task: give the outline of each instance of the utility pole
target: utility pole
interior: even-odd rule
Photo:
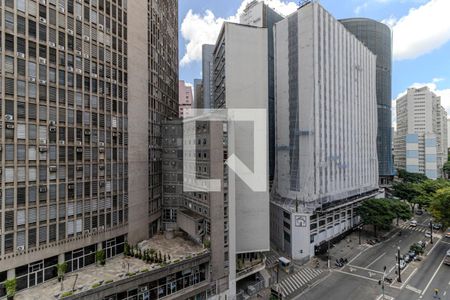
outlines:
[[[402,282],[401,277],[401,271],[400,262],[401,258],[400,253],[400,247],[399,245],[397,249],[398,251],[397,257],[398,259],[398,280],[397,278],[398,282],[402,283],[400,282]]]
[[[433,225],[431,219],[430,222],[430,243],[433,244]]]

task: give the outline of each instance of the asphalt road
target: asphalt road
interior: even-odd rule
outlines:
[[[401,255],[405,254],[414,242],[429,240],[423,233],[414,228],[407,228],[402,230],[402,235],[395,234],[389,239],[365,250],[349,260],[349,265],[339,269],[334,269],[332,273],[316,285],[293,299],[327,300],[329,299],[338,300],[361,299],[377,299],[381,297],[383,291],[377,281],[382,277],[384,266],[386,266],[386,278],[397,279],[396,269],[397,270],[396,262],[397,246],[401,248]],[[385,294],[399,300],[431,300],[435,299],[450,300],[450,266],[443,264],[446,252],[450,247],[450,239],[439,240],[435,238],[432,250],[422,261],[410,263],[402,272],[402,283],[385,284]],[[415,217],[419,224],[424,226],[428,224],[430,218],[425,215]],[[436,289],[438,289],[438,298],[433,298]]]

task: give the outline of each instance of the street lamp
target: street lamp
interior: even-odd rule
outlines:
[[[431,219],[430,222],[430,244],[433,244],[433,225]]]
[[[398,280],[397,278],[398,282],[402,283],[400,282],[402,282],[401,277],[401,272],[400,259],[401,261],[400,252],[400,247],[399,245],[397,249],[398,251],[397,257],[398,259]]]

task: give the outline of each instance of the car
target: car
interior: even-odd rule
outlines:
[[[423,215],[424,211],[422,210],[418,210],[414,213],[416,213],[416,215]]]
[[[409,263],[411,260],[410,256],[407,254],[405,254],[402,258],[402,259],[405,263]]]
[[[406,266],[406,262],[404,260],[400,260],[400,269],[404,269]]]
[[[425,242],[421,241],[417,242],[417,243],[421,248],[425,248],[426,244]]]
[[[430,238],[431,236],[431,231],[426,231],[425,233],[425,237]]]
[[[411,220],[409,225],[412,227],[417,227],[418,222],[415,220]]]
[[[410,258],[411,261],[414,260],[417,255],[415,251],[409,251],[408,254]]]
[[[442,224],[438,223],[433,223],[432,227],[434,228],[432,229],[439,230],[442,228]]]
[[[449,227],[446,232],[445,235],[446,238],[450,238],[450,227]]]

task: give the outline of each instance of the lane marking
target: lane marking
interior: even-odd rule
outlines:
[[[430,251],[426,254],[426,256],[430,255],[437,245],[439,244],[440,240],[439,238],[434,244],[434,245]]]
[[[385,255],[386,255],[386,252],[383,253],[369,264],[369,265],[366,266],[366,268],[368,268],[380,259]]]
[[[378,279],[374,279],[366,277],[361,275],[350,273],[343,271],[339,270],[335,270],[335,272],[337,272],[348,275],[353,276],[364,279],[369,280],[374,282],[378,282],[379,281]]]
[[[428,283],[421,295],[423,296],[431,284],[431,283],[434,279],[437,274],[443,265],[443,263],[446,257],[444,255],[444,257],[441,261],[439,267],[438,267]]]
[[[401,287],[402,288],[407,284],[412,277],[418,270],[418,268],[415,268],[413,271],[404,282]]]
[[[355,259],[356,259],[362,254],[366,251],[366,249],[369,249],[367,248],[365,249],[358,254],[352,259],[350,260],[348,264],[352,263]]]
[[[352,265],[346,265],[349,267],[359,269],[368,271],[374,273],[383,274],[383,272],[379,271],[366,268]]]

